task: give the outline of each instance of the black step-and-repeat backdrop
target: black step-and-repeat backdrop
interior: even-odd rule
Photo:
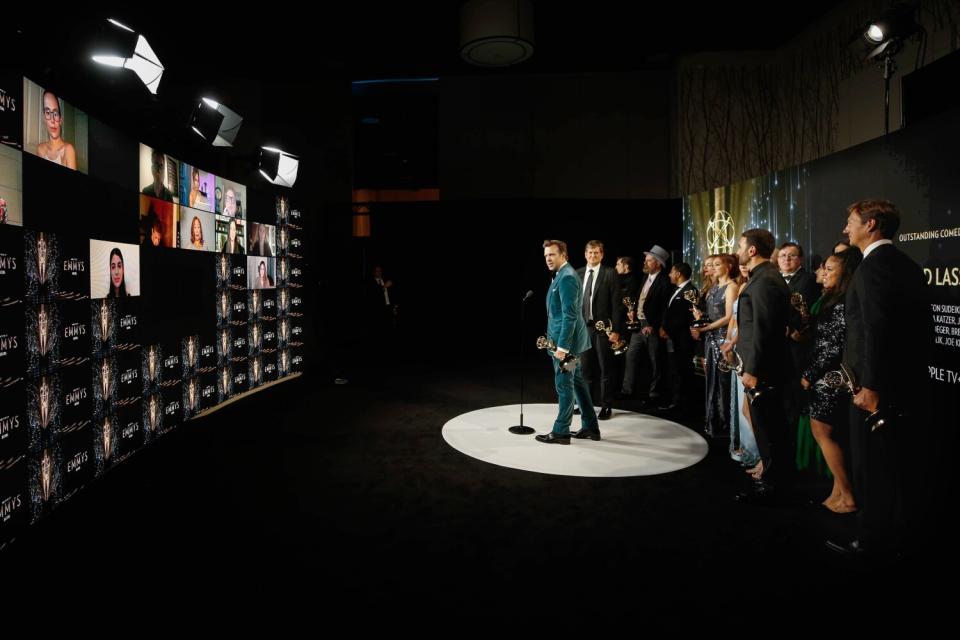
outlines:
[[[804,246],[807,269],[815,268],[841,238],[849,204],[865,198],[888,198],[900,208],[902,220],[895,244],[925,269],[934,334],[928,337],[903,335],[889,347],[894,350],[920,349],[928,353],[929,395],[919,401],[931,403],[931,415],[943,418],[938,434],[953,442],[960,409],[960,294],[960,163],[954,151],[960,143],[960,112],[950,112],[884,137],[807,164],[684,198],[684,257],[699,272],[704,255],[732,251],[742,231],[753,226],[771,229],[779,242],[794,241]],[[903,454],[933,456],[937,443],[918,441],[918,451]]]
[[[283,194],[253,188],[196,167],[133,140],[82,112],[51,90],[16,74],[0,74],[0,546],[111,468],[186,421],[236,395],[303,370],[302,217]]]

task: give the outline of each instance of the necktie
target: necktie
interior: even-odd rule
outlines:
[[[586,284],[586,287],[583,298],[583,304],[582,309],[584,318],[592,321],[592,292],[594,277],[594,270],[590,269]]]
[[[783,277],[786,283],[789,284],[793,276],[794,275],[790,274],[788,275],[784,275]]]

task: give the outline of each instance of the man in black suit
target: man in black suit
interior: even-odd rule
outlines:
[[[853,277],[845,298],[846,341],[844,359],[860,389],[853,399],[850,418],[850,443],[852,456],[854,487],[858,508],[858,539],[848,545],[827,542],[832,550],[855,554],[895,552],[902,545],[910,499],[908,482],[918,476],[906,472],[907,451],[924,440],[918,430],[924,422],[916,414],[923,405],[923,382],[926,378],[926,350],[931,341],[932,330],[924,296],[927,282],[919,265],[894,246],[892,240],[900,226],[900,213],[893,203],[883,200],[865,200],[850,205],[845,231],[851,244],[863,252],[863,260]],[[913,418],[909,423],[903,418],[892,420],[872,431],[865,421],[870,414],[882,408],[890,415],[910,412]]]
[[[743,362],[741,379],[746,390],[762,390],[761,395],[751,403],[750,410],[761,461],[751,472],[755,482],[751,490],[738,496],[739,500],[747,502],[767,501],[772,498],[773,480],[781,480],[791,462],[786,447],[788,432],[782,397],[787,351],[786,327],[788,323],[789,289],[777,269],[770,261],[775,245],[775,239],[770,231],[762,229],[749,229],[742,234],[739,240],[738,258],[750,271],[749,281],[740,294],[738,305],[738,341],[736,350]]]
[[[585,247],[586,266],[576,270],[582,282],[582,314],[590,336],[592,349],[582,355],[582,375],[593,396],[593,383],[599,371],[602,406],[597,419],[606,420],[612,416],[612,404],[615,392],[616,368],[615,357],[611,349],[611,343],[618,341],[623,330],[624,312],[617,275],[613,268],[601,264],[604,253],[604,244],[597,240],[590,240]],[[598,320],[612,326],[613,331],[609,336],[594,327]]]
[[[631,337],[626,363],[621,395],[627,397],[632,396],[635,389],[637,371],[642,352],[646,354],[651,364],[651,375],[648,400],[658,399],[663,371],[662,341],[659,334],[664,311],[673,288],[664,272],[669,258],[668,251],[655,244],[650,251],[645,251],[643,271],[646,275],[642,282],[636,305],[641,329]]]
[[[660,330],[660,337],[666,341],[667,358],[671,384],[671,393],[670,402],[658,408],[667,411],[675,410],[681,407],[692,408],[699,404],[692,400],[694,381],[692,360],[694,349],[694,344],[690,331],[690,326],[693,321],[692,305],[684,296],[689,292],[696,294],[697,290],[691,281],[691,267],[686,263],[678,263],[670,269],[669,278],[675,289],[668,300]]]
[[[815,275],[802,268],[803,256],[802,246],[794,242],[784,242],[779,249],[777,260],[781,275],[788,286],[791,297],[788,320],[789,334],[789,361],[785,363],[786,372],[783,396],[788,427],[794,430],[798,425],[802,401],[802,389],[800,384],[801,372],[809,360],[809,351],[812,345],[811,336],[804,331],[810,322],[809,308],[819,298],[820,288],[816,281]],[[802,297],[802,304],[793,304],[792,300],[795,295]],[[787,445],[794,449],[795,439],[790,438]]]

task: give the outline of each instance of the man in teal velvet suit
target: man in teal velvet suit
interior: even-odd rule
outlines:
[[[547,268],[555,274],[547,294],[546,303],[548,317],[547,336],[557,347],[553,361],[555,384],[559,399],[559,413],[552,430],[549,434],[535,436],[539,442],[558,444],[570,444],[570,430],[575,398],[582,411],[581,430],[572,434],[574,438],[600,440],[598,422],[589,390],[582,376],[579,362],[573,372],[565,372],[560,365],[569,352],[578,356],[591,348],[589,335],[581,313],[582,299],[582,284],[575,270],[568,262],[566,244],[558,240],[546,240],[543,245]]]

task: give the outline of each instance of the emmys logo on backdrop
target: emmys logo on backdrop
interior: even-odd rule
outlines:
[[[17,111],[17,102],[14,96],[8,94],[0,87],[0,112],[10,112],[12,113]]]
[[[65,405],[79,406],[81,401],[87,398],[87,390],[85,387],[81,387],[68,392],[65,397]]]
[[[180,410],[181,404],[179,401],[174,401],[167,404],[164,409],[164,414],[170,416],[174,416],[178,414]]]
[[[202,388],[201,393],[202,398],[208,398],[213,397],[216,393],[216,389],[215,385],[207,385]]]
[[[136,368],[132,368],[125,371],[121,374],[120,379],[121,384],[128,384],[134,382],[138,377],[138,371]]]
[[[129,329],[137,325],[137,317],[134,315],[126,315],[120,319],[120,327],[124,329]]]
[[[18,494],[5,498],[0,503],[0,522],[6,522],[24,505],[20,494]]]
[[[70,258],[63,261],[63,272],[74,276],[86,272],[84,259],[74,258]]]
[[[8,352],[15,350],[20,346],[16,335],[12,335],[4,334],[0,336],[0,356],[7,355]]]
[[[707,227],[707,235],[708,253],[713,254],[724,254],[733,252],[736,242],[737,234],[735,229],[733,220],[729,213],[723,210],[717,210],[710,221]]]
[[[179,355],[175,355],[169,357],[164,360],[164,368],[171,369],[177,367],[179,364]]]
[[[64,328],[63,337],[66,339],[77,340],[81,337],[86,335],[86,325],[82,323],[74,323]]]
[[[5,275],[9,272],[16,272],[18,267],[16,256],[0,253],[0,275]]]
[[[77,454],[67,462],[67,473],[71,473],[79,471],[87,462],[89,458],[88,452],[84,451]]]
[[[8,438],[14,431],[20,427],[20,415],[12,415],[8,416],[0,417],[0,440]]]
[[[130,422],[127,426],[123,428],[121,435],[122,439],[132,439],[139,432],[140,428],[139,424],[135,422]]]

